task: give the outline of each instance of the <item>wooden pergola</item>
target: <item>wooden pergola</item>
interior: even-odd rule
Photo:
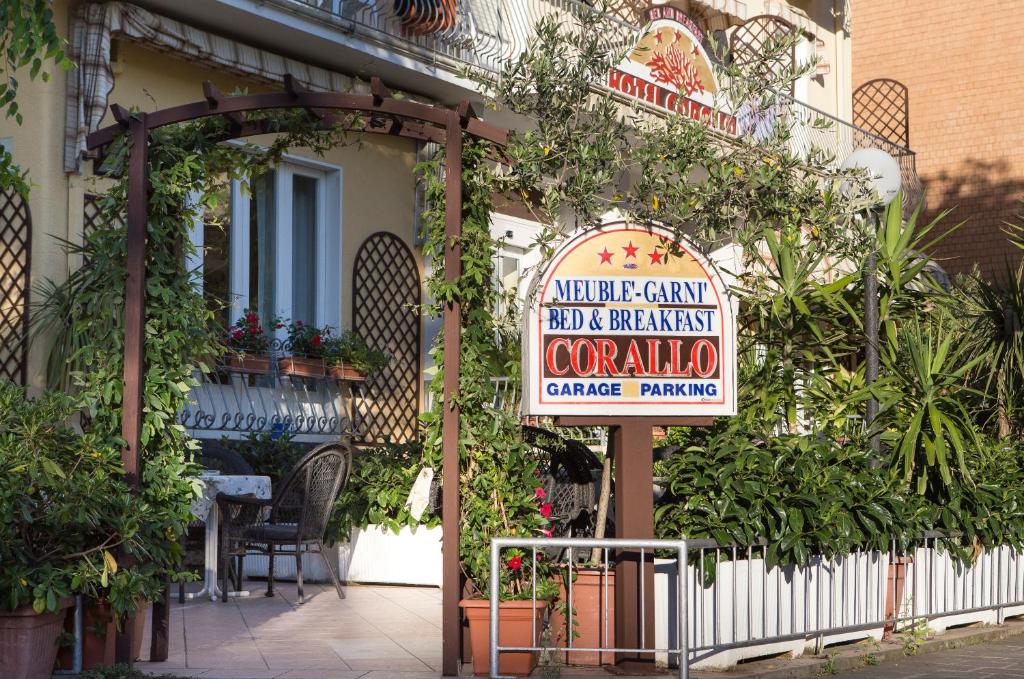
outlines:
[[[461,273],[462,189],[462,149],[466,136],[503,146],[507,143],[507,131],[478,119],[467,101],[453,109],[394,98],[378,78],[371,79],[371,95],[314,91],[301,87],[291,75],[285,76],[283,92],[233,96],[224,96],[209,81],[203,83],[204,100],[147,113],[131,113],[116,104],[110,108],[117,123],[88,135],[87,148],[97,151],[127,133],[129,139],[127,215],[127,277],[125,297],[122,435],[127,443],[121,454],[127,482],[136,490],[139,485],[143,387],[144,383],[145,267],[148,201],[147,182],[149,132],[157,128],[219,115],[229,123],[222,141],[275,131],[266,120],[242,114],[277,109],[305,109],[327,129],[349,124],[334,112],[365,113],[365,122],[347,128],[352,131],[396,136],[444,144],[446,193],[444,269],[446,280],[454,282]],[[454,398],[459,386],[462,313],[458,299],[443,307],[444,361],[442,442],[443,606],[443,675],[457,676],[461,647],[461,616],[459,605],[462,584],[459,557],[459,408]],[[166,660],[169,610],[165,601],[154,603],[152,659]],[[118,661],[130,662],[130,625],[118,640]]]

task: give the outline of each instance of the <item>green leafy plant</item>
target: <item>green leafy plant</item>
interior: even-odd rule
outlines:
[[[416,442],[400,444],[388,444],[378,447],[362,450],[354,459],[349,481],[336,500],[329,531],[335,540],[347,541],[351,527],[365,528],[372,524],[382,526],[396,534],[405,526],[413,527],[421,524],[432,527],[440,524],[440,517],[433,514],[429,505],[423,516],[418,520],[412,517],[406,503],[416,478],[424,464],[422,444]]]
[[[95,667],[87,670],[81,675],[83,679],[188,679],[191,675],[177,675],[167,674],[155,675],[132,668],[124,664],[115,664],[117,665]]]
[[[357,333],[350,331],[324,341],[324,356],[329,365],[349,366],[367,375],[383,368],[388,364],[389,358],[385,352],[370,347],[365,339]]]
[[[0,606],[13,609],[30,603],[36,612],[56,610],[60,598],[76,594],[108,598],[119,613],[130,609],[143,594],[136,569],[119,565],[116,553],[139,545],[141,525],[154,518],[150,506],[138,503],[122,479],[119,451],[94,434],[79,434],[69,424],[77,414],[81,403],[65,395],[48,392],[34,399],[27,399],[23,389],[3,380],[0,384],[0,564]]]
[[[488,357],[494,351],[496,292],[492,285],[495,245],[489,232],[496,178],[488,164],[488,147],[480,142],[463,146],[463,203],[460,272],[450,280],[442,266],[433,267],[427,286],[434,315],[458,299],[462,312],[458,403],[460,407],[460,562],[477,595],[488,596],[490,538],[501,536],[534,536],[546,531],[551,508],[537,503],[537,460],[521,439],[521,426],[517,415],[495,407],[495,391]],[[437,263],[443,262],[447,241],[445,237],[445,187],[439,172],[444,158],[438,157],[419,165],[429,208],[423,216],[429,232],[424,255]],[[441,388],[444,381],[444,337],[439,335],[430,353],[439,372],[431,382],[434,407],[425,417],[424,460],[435,469],[440,466],[442,443],[442,422],[446,405]],[[547,582],[548,562],[527,563],[511,554],[503,562],[499,573],[501,599],[530,597],[524,585],[536,570],[539,582]],[[511,376],[519,373],[517,363],[507,367]]]
[[[222,444],[240,454],[252,468],[255,474],[269,476],[273,487],[276,487],[287,475],[308,450],[308,446],[295,442],[291,436],[285,433],[275,434],[264,432],[254,432],[239,440],[222,439]]]
[[[5,0],[0,6],[0,52],[2,59],[3,80],[0,84],[0,109],[4,110],[7,118],[14,118],[18,125],[22,124],[23,116],[17,100],[20,72],[27,68],[29,78],[34,81],[39,78],[46,83],[50,77],[49,72],[44,69],[45,62],[51,61],[64,70],[69,70],[73,65],[64,52],[65,41],[60,35],[57,29],[51,0]],[[29,188],[26,172],[20,169],[7,149],[0,147],[0,189],[13,187],[23,195],[27,195]]]

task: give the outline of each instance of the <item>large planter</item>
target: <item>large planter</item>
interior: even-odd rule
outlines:
[[[441,587],[442,582],[442,557],[441,548],[442,530],[440,526],[430,528],[422,525],[411,528],[404,525],[397,534],[383,526],[371,525],[364,529],[352,528],[348,542],[339,544],[339,576],[343,581],[362,583],[416,585]]]
[[[57,639],[62,628],[66,609],[73,605],[73,599],[67,598],[60,601],[57,611],[38,614],[29,605],[12,611],[0,610],[0,676],[4,679],[50,679],[58,650]]]
[[[543,611],[547,605],[546,601],[519,600],[499,602],[499,643],[503,646],[537,646],[543,626]],[[469,623],[469,634],[472,651],[474,676],[490,676],[490,635],[489,618],[490,602],[486,600],[465,599],[459,602]],[[501,675],[527,676],[537,667],[539,656],[538,652],[506,652],[499,654],[499,671]],[[532,638],[532,631],[536,629],[537,639]]]
[[[349,382],[362,382],[366,380],[366,374],[350,366],[342,365],[335,365],[327,367],[327,376],[338,381]]]
[[[584,648],[615,648],[615,570],[607,571],[607,581],[603,569],[584,568],[574,570],[575,580],[572,588],[573,626],[576,634],[572,638],[572,646]],[[564,579],[559,577],[559,598],[550,614],[550,623],[553,645],[559,647],[568,647],[570,632],[565,613],[568,607],[568,596]],[[612,665],[615,661],[615,654],[611,652],[579,651],[570,651],[559,654],[566,664],[588,666]]]
[[[225,364],[227,368],[235,372],[250,374],[264,374],[268,372],[270,365],[270,357],[266,355],[246,354],[228,354],[225,358]]]
[[[292,356],[279,359],[279,368],[282,374],[300,377],[321,378],[325,376],[325,364],[322,358],[316,358],[296,357]]]
[[[97,666],[113,664],[115,659],[116,625],[113,611],[107,601],[83,598],[82,629],[82,669],[86,670]],[[61,669],[72,669],[74,647],[63,646],[59,651],[58,661]],[[68,611],[64,624],[64,632],[73,635],[74,627],[73,609]]]

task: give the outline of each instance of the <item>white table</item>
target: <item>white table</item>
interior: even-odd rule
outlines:
[[[191,508],[194,516],[205,523],[205,552],[204,585],[201,591],[186,595],[188,599],[197,599],[208,595],[213,602],[223,593],[217,584],[219,527],[220,513],[215,497],[220,493],[232,495],[248,495],[260,499],[269,499],[271,495],[271,482],[269,476],[247,475],[228,475],[209,472],[202,472],[198,478],[203,485],[203,494],[193,502]],[[249,592],[229,592],[228,596],[247,596]]]

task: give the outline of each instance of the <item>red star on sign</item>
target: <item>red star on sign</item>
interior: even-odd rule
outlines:
[[[662,253],[655,251],[648,254],[651,259],[651,264],[662,263]]]
[[[631,240],[628,245],[623,247],[626,253],[625,257],[627,258],[631,257],[636,258],[636,253],[639,248],[635,246],[633,246]]]
[[[661,31],[660,30],[655,33],[655,38],[656,44],[662,44],[663,40],[663,36]]]
[[[611,259],[614,253],[609,252],[605,246],[603,252],[597,253],[601,259],[601,264],[606,263],[611,264]]]
[[[693,56],[698,56],[699,53],[698,48],[695,44],[694,46],[691,51],[692,51]]]

